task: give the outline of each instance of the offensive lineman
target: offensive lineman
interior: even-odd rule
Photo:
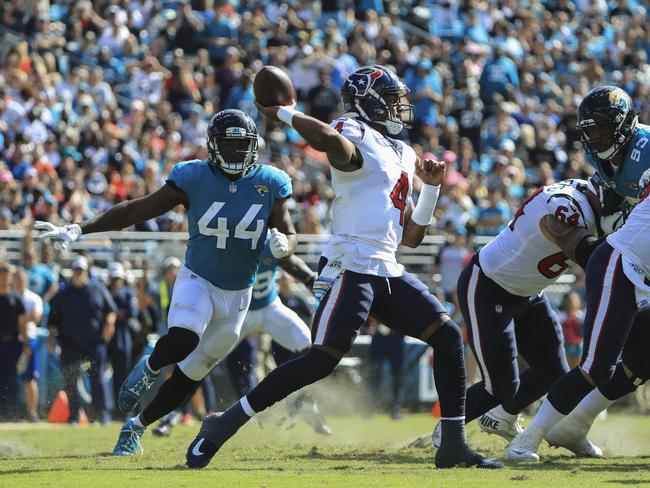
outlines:
[[[440,183],[444,176],[444,164],[433,161],[418,161],[412,148],[393,137],[412,121],[413,107],[402,102],[409,89],[387,68],[375,65],[359,68],[347,78],[341,90],[346,116],[336,120],[329,126],[290,107],[258,107],[270,120],[279,120],[293,127],[315,149],[326,153],[332,169],[332,182],[335,195],[332,211],[335,236],[322,256],[314,291],[322,298],[313,323],[312,334],[313,345],[307,354],[275,369],[250,392],[221,415],[213,415],[206,418],[197,437],[187,449],[187,465],[192,468],[205,467],[223,444],[253,416],[294,392],[329,375],[352,345],[359,329],[369,314],[401,332],[421,339],[433,347],[435,355],[434,373],[442,410],[442,442],[435,459],[437,467],[470,466],[501,468],[501,464],[484,458],[467,446],[464,434],[465,373],[461,333],[444,309],[423,284],[396,262],[395,253],[400,242],[413,248],[419,245],[432,218]],[[414,172],[424,183],[416,208],[411,203],[412,182]]]
[[[37,222],[35,228],[46,231],[40,238],[58,238],[66,246],[84,234],[121,229],[163,214],[181,203],[187,208],[190,236],[183,265],[174,287],[168,320],[169,332],[158,340],[152,354],[143,358],[130,373],[121,388],[118,403],[124,413],[132,411],[164,366],[176,363],[172,376],[163,383],[156,396],[140,415],[129,419],[123,424],[113,455],[132,455],[140,448],[140,438],[149,424],[178,407],[195,389],[200,380],[229,352],[239,339],[242,324],[250,303],[252,288],[268,228],[272,226],[271,251],[277,259],[285,258],[293,253],[297,240],[286,202],[292,193],[291,181],[286,173],[270,166],[256,164],[258,137],[256,126],[248,115],[238,110],[225,110],[213,115],[207,130],[208,161],[198,160],[183,162],[174,166],[165,184],[158,190],[144,197],[121,203],[91,220],[61,227],[45,222]]]
[[[638,311],[648,312],[643,296],[648,283],[648,257],[647,252],[648,204],[644,199],[648,193],[650,158],[650,127],[639,123],[631,97],[619,87],[603,86],[591,90],[580,104],[578,126],[588,161],[608,184],[632,203],[644,200],[633,209],[624,226],[602,243],[592,236],[577,232],[569,232],[561,226],[546,226],[547,233],[586,265],[588,259],[587,275],[588,309],[585,324],[585,348],[580,366],[558,381],[526,431],[517,436],[506,451],[506,458],[521,461],[538,461],[537,449],[542,438],[552,430],[556,437],[567,441],[587,432],[596,415],[617,398],[632,391],[648,377],[648,365],[634,345],[642,338],[644,329],[635,325],[640,321]],[[619,361],[623,349],[623,361]]]
[[[466,422],[482,416],[479,422],[482,430],[500,435],[510,441],[522,430],[517,421],[518,413],[546,393],[555,381],[569,371],[563,344],[563,334],[558,318],[544,292],[569,267],[568,258],[557,245],[541,232],[539,222],[547,215],[595,234],[602,234],[601,214],[611,215],[620,209],[621,199],[612,191],[601,186],[597,178],[587,180],[574,179],[539,188],[527,198],[508,225],[499,235],[476,254],[460,275],[458,282],[458,300],[468,331],[470,343],[484,380],[473,385],[467,391]],[[584,437],[574,444],[565,446],[580,455],[599,457],[603,454]],[[524,357],[529,367],[520,373],[518,367],[518,355]],[[603,224],[612,219],[602,218]]]

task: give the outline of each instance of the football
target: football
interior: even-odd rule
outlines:
[[[265,66],[256,74],[253,85],[254,94],[257,101],[263,106],[288,105],[296,98],[294,87],[289,77],[282,69],[272,66]]]

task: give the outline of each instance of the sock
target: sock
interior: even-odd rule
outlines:
[[[548,393],[547,399],[555,408],[559,412],[564,415],[569,414],[578,404],[594,387],[589,383],[581,372],[580,367],[576,367],[568,373],[555,382]]]
[[[586,396],[583,399],[578,405],[575,410],[575,414],[580,414],[588,417],[594,420],[599,414],[613,404],[614,400],[611,400],[604,396],[598,389],[594,389]]]
[[[253,411],[259,413],[292,393],[329,375],[334,369],[340,360],[316,347],[309,350],[306,355],[283,364],[272,371],[245,397]]]
[[[202,423],[199,434],[218,446],[220,446],[236,433],[251,417],[244,410],[242,403],[243,398],[234,404],[220,415],[211,415],[206,417]]]
[[[622,362],[619,362],[610,381],[601,387],[599,388],[601,393],[608,399],[614,401],[636,390],[638,386],[634,384],[635,378],[628,377]]]
[[[436,387],[439,397],[442,418],[457,420],[460,419],[465,420],[466,377],[462,336],[460,330],[451,320],[441,326],[429,339],[428,343],[432,346],[434,352],[433,371]]]
[[[196,333],[190,330],[179,327],[172,327],[167,334],[163,336],[157,341],[153,351],[148,359],[147,364],[151,371],[156,371],[161,369],[165,366],[178,363],[187,357],[197,346],[200,338]]]
[[[565,414],[560,413],[551,403],[547,398],[543,403],[532,421],[531,426],[534,426],[542,432],[541,437],[543,437],[556,425],[565,417]]]
[[[135,416],[130,419],[130,421],[134,423],[137,427],[142,428],[146,427],[145,426],[141,420],[139,416]]]
[[[482,380],[468,388],[466,392],[466,423],[468,423],[499,405],[499,400],[485,390],[485,385]]]
[[[513,414],[506,411],[503,406],[499,405],[493,409],[496,415],[506,420],[511,423],[515,421],[517,418],[517,414]]]
[[[179,407],[195,392],[201,381],[195,381],[185,375],[178,366],[175,366],[171,377],[164,382],[151,402],[145,408],[140,415],[140,419],[145,426],[150,424]]]
[[[503,411],[514,415],[518,414],[522,411],[529,405],[543,396],[549,389],[551,384],[535,371],[531,368],[526,368],[520,375],[520,382],[519,387],[514,397],[502,403]]]
[[[441,418],[441,448],[444,444],[447,448],[450,445],[464,445],[466,441],[465,436],[465,423],[464,419],[449,419]]]

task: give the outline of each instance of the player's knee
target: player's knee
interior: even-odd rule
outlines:
[[[302,357],[296,360],[302,362],[306,372],[310,377],[312,383],[328,376],[332,373],[340,361],[340,357],[335,356],[329,352],[317,347],[313,347]]]
[[[603,367],[601,368],[593,368],[588,372],[588,376],[591,380],[592,384],[597,387],[602,387],[609,383],[613,376],[616,367],[611,367],[607,368]]]
[[[453,320],[447,319],[436,331],[424,340],[435,350],[438,348],[443,348],[447,350],[452,347],[456,347],[463,348],[463,338],[460,329]]]

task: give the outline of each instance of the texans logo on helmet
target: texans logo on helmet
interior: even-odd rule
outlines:
[[[360,69],[356,71],[348,77],[349,83],[356,91],[357,95],[362,96],[366,95],[373,83],[377,78],[381,77],[383,73],[380,69],[373,67],[367,67],[369,68]]]

